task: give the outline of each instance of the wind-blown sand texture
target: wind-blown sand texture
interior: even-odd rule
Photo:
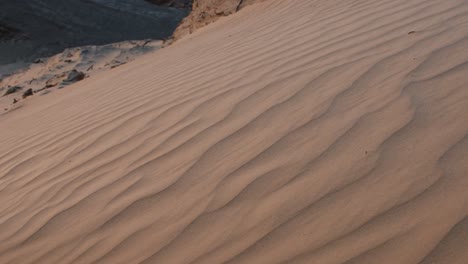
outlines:
[[[74,85],[73,89],[41,97],[0,118],[0,263],[196,263],[250,263],[261,264],[284,263],[350,264],[379,263],[466,264],[468,260],[468,119],[468,2],[460,0],[339,0],[295,1],[270,0],[253,6],[207,27],[170,47]]]

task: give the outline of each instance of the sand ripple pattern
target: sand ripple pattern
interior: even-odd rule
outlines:
[[[0,263],[36,264],[67,263],[162,263],[187,264],[244,263],[267,264],[293,263],[322,264],[396,264],[467,264],[468,257],[468,2],[463,0],[302,0],[292,1],[268,0],[213,24],[172,46],[52,95],[38,99],[12,113],[0,117]]]

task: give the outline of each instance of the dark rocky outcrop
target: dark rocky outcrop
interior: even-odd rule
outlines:
[[[243,7],[258,2],[265,1],[263,0],[194,0],[191,13],[184,19],[173,34],[173,38],[176,40],[181,38],[186,35],[194,32],[195,30],[213,22],[220,18],[220,17],[229,15],[238,11]]]
[[[45,88],[51,88],[56,86],[60,84],[64,85],[68,85],[82,80],[87,76],[83,73],[74,69],[73,70],[59,74],[47,80]]]
[[[4,96],[15,93],[21,90],[23,88],[19,86],[12,86],[14,87],[9,87],[3,96]]]
[[[73,70],[69,72],[67,77],[63,82],[68,84],[80,81],[84,79],[85,78],[85,74],[76,70]]]
[[[33,95],[34,94],[33,89],[29,88],[31,89],[29,89],[23,93],[22,98],[24,99],[28,97]]]

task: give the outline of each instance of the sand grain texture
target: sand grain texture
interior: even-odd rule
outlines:
[[[467,263],[468,169],[468,2],[460,0],[339,0],[293,1],[270,0],[246,8],[205,28],[165,49],[74,85],[73,89],[38,98],[0,118],[0,263],[188,263],[271,264],[275,263],[352,264]]]

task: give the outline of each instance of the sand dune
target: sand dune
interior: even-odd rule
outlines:
[[[58,92],[32,100],[0,119],[0,263],[230,263],[301,263],[334,264],[417,263],[464,264],[468,262],[468,135],[468,2],[461,0],[339,0],[291,1],[269,0],[222,19],[165,49],[74,85],[73,89]]]
[[[163,46],[163,41],[145,40],[138,40],[134,41],[127,41],[99,46],[86,46],[67,49],[63,52],[48,58],[42,58],[33,63],[22,65],[6,65],[11,66],[12,72],[0,74],[0,107],[3,111],[0,115],[8,114],[8,111],[13,111],[25,104],[22,101],[22,94],[29,89],[32,89],[36,95],[44,95],[59,89],[65,88],[68,84],[63,84],[62,81],[67,78],[68,74],[73,71],[77,71],[82,73],[87,77],[91,77],[113,69],[129,62],[140,56],[159,49]],[[22,87],[17,92],[4,96],[10,87]]]

